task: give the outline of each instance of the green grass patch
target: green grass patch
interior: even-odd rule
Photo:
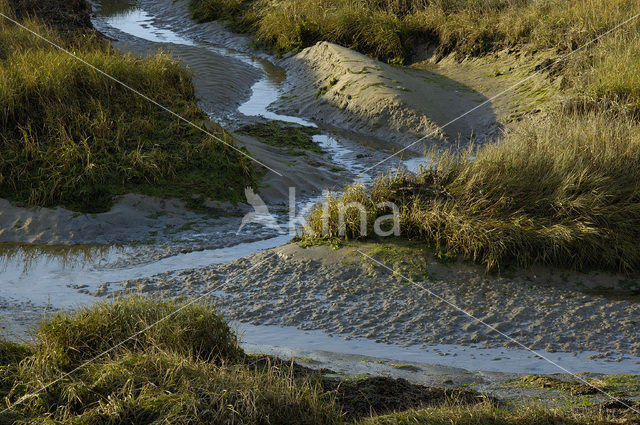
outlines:
[[[286,149],[291,155],[301,155],[308,151],[320,154],[324,152],[318,144],[313,141],[313,136],[321,133],[317,128],[292,124],[280,121],[266,121],[244,125],[237,129],[237,133],[247,135],[253,137],[266,144]]]
[[[528,388],[551,389],[565,392],[572,395],[590,395],[599,394],[599,391],[595,387],[606,389],[596,381],[594,381],[591,386],[584,383],[573,381],[568,381],[548,376],[538,375],[529,375],[510,381],[513,385],[524,388]]]
[[[640,375],[624,374],[609,374],[611,375],[606,375],[599,379],[594,379],[589,382],[594,382],[600,386],[606,388],[607,391],[620,397],[636,397],[640,396]]]
[[[194,194],[221,200],[241,200],[244,187],[254,185],[256,179],[251,161],[225,145],[183,122],[73,58],[39,40],[27,32],[4,20],[0,24],[0,196],[24,205],[53,206],[59,205],[83,212],[107,211],[116,196],[131,192],[188,199]],[[61,45],[74,50],[74,54],[198,125],[207,125],[208,118],[197,106],[190,74],[176,61],[161,53],[143,59],[116,52],[97,35],[84,33],[64,34],[41,20],[28,19],[22,22],[28,27]],[[213,125],[212,132],[230,145],[233,139],[220,127]],[[0,9],[5,14],[15,15],[7,0],[1,0]],[[48,8],[55,8],[57,2],[49,1]],[[81,11],[85,2],[77,1]]]
[[[600,412],[594,412],[590,414],[573,413],[559,410],[550,410],[534,406],[521,406],[511,409],[487,403],[473,406],[457,406],[430,408],[406,411],[370,418],[362,421],[359,425],[601,425],[619,423],[632,424],[633,419],[626,420],[614,419]]]
[[[495,0],[491,1],[461,0],[428,1],[418,0],[285,0],[281,1],[261,0],[191,0],[193,17],[201,21],[221,19],[229,21],[235,29],[253,33],[259,42],[280,51],[294,50],[312,45],[319,41],[331,41],[397,65],[409,58],[417,46],[427,42],[435,45],[441,54],[456,52],[462,55],[478,55],[507,47],[524,46],[531,50],[545,48],[572,49],[591,40],[636,13],[636,3],[632,0],[541,0]],[[623,30],[631,33],[639,27],[635,23]]]
[[[405,364],[391,364],[391,367],[395,369],[403,370],[416,373],[422,370],[418,367],[413,365]]]
[[[421,244],[414,244],[401,240],[384,243],[382,242],[376,243],[366,254],[389,267],[400,276],[406,277],[414,281],[423,281],[430,278],[427,258],[432,253]],[[365,257],[362,261],[374,268],[379,268],[383,267]]]

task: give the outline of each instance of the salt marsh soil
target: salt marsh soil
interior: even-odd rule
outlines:
[[[115,294],[132,291],[194,296],[225,282],[226,276],[243,274],[230,285],[223,285],[217,296],[231,319],[265,325],[287,325],[355,338],[367,338],[379,342],[401,345],[455,344],[473,346],[518,348],[490,329],[466,316],[451,305],[456,305],[529,347],[550,352],[599,352],[594,357],[606,357],[612,360],[623,360],[627,357],[640,357],[640,336],[637,331],[640,304],[637,296],[640,286],[636,280],[606,273],[578,273],[542,268],[488,275],[482,267],[456,262],[443,264],[428,250],[408,245],[366,243],[334,249],[328,246],[302,247],[291,244],[235,261],[230,264],[161,274],[152,277],[111,284],[105,293]],[[445,303],[403,278],[363,257],[359,250],[375,258],[451,303]],[[640,364],[635,359],[633,368],[640,370]],[[597,294],[608,293],[609,299]]]

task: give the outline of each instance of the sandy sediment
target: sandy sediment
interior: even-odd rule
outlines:
[[[310,117],[337,127],[406,145],[426,136],[425,142],[411,146],[413,151],[421,153],[430,145],[448,142],[466,141],[472,133],[482,133],[494,127],[496,121],[491,105],[485,106],[451,123],[451,121],[468,112],[487,99],[466,85],[429,71],[392,66],[375,60],[349,49],[327,42],[321,42],[284,61],[288,73],[287,92],[277,106],[279,110]]]
[[[468,317],[450,305],[383,269],[365,261],[355,248],[334,249],[327,247],[304,248],[291,244],[273,250],[251,256],[226,265],[164,273],[150,278],[122,282],[103,289],[104,294],[124,292],[158,292],[167,295],[197,295],[224,283],[229,276],[243,275],[216,293],[229,318],[255,324],[296,326],[302,329],[317,329],[347,337],[364,337],[379,342],[407,345],[459,344],[486,347],[515,347],[494,331]],[[515,272],[507,276],[487,275],[481,267],[460,263],[444,265],[427,256],[423,268],[428,276],[420,283],[436,294],[531,348],[565,352],[595,351],[616,360],[628,355],[640,356],[640,335],[637,331],[637,322],[640,317],[640,303],[627,299],[609,299],[584,292],[604,287],[611,294],[638,284],[617,276],[605,274],[585,274],[544,269]],[[374,245],[364,244],[357,247],[366,252],[374,249]],[[262,261],[266,261],[254,270],[250,267]]]

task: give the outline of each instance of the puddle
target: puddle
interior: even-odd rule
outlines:
[[[541,374],[564,373],[558,367],[526,350],[508,349],[493,349],[477,348],[455,345],[432,345],[425,349],[417,346],[405,347],[378,343],[365,339],[352,339],[346,340],[340,337],[331,337],[320,331],[304,331],[293,327],[259,326],[236,322],[232,324],[242,339],[244,348],[249,352],[270,354],[277,353],[285,347],[315,351],[327,351],[345,354],[355,354],[400,361],[442,365],[470,370],[479,370],[490,372]],[[549,352],[537,350],[540,354],[571,372],[625,373],[636,374],[640,373],[640,358],[630,357],[621,361],[610,361],[588,358],[596,352],[571,353]]]

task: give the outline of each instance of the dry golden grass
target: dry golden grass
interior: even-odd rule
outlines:
[[[520,125],[501,140],[460,154],[446,153],[432,157],[436,165],[416,175],[381,176],[371,190],[358,186],[347,188],[342,196],[329,195],[329,232],[324,232],[323,207],[318,205],[308,221],[317,235],[306,235],[311,241],[323,234],[330,237],[339,237],[337,210],[340,203],[360,202],[369,210],[368,235],[373,235],[371,226],[376,217],[389,213],[383,209],[377,211],[374,205],[386,201],[393,201],[401,208],[402,237],[423,240],[428,244],[484,264],[491,269],[514,263],[520,266],[535,264],[560,265],[579,269],[598,268],[631,272],[640,270],[640,253],[635,246],[640,234],[640,127],[634,120],[600,112],[585,114],[560,114],[543,119],[535,118]],[[355,209],[347,212],[346,237],[361,238],[359,215]]]

